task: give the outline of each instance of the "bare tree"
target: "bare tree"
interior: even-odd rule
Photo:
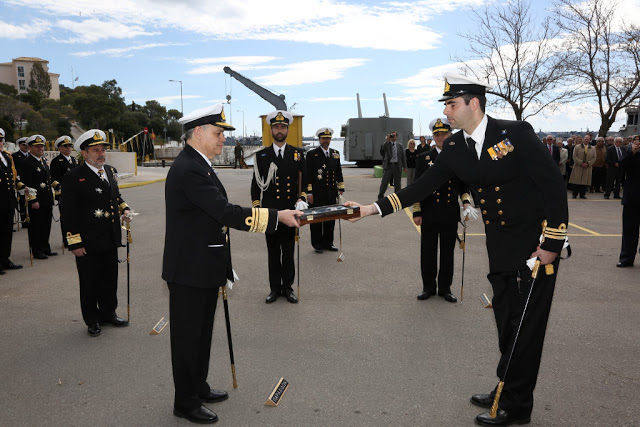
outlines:
[[[640,95],[640,31],[637,26],[623,24],[622,28],[614,29],[614,16],[618,3],[607,0],[590,0],[586,2],[573,0],[560,0],[555,10],[558,25],[566,35],[566,47],[571,53],[571,58],[567,64],[577,79],[584,93],[597,100],[601,122],[598,135],[604,137],[615,121],[618,112],[632,104]]]
[[[488,5],[483,9],[474,11],[476,26],[463,36],[470,42],[471,58],[463,62],[462,72],[493,85],[492,90],[487,92],[498,97],[498,104],[506,104],[512,108],[517,120],[522,120],[535,115],[546,109],[555,109],[561,104],[575,100],[574,90],[566,83],[567,73],[565,67],[566,54],[558,49],[557,30],[552,24],[550,17],[546,17],[541,21],[534,20],[530,9],[531,2],[524,0],[513,0],[515,1]]]

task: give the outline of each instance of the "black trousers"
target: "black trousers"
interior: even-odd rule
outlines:
[[[18,208],[20,215],[21,221],[24,223],[26,216],[26,208],[25,195],[23,194],[19,194],[18,201]]]
[[[168,283],[170,294],[170,331],[172,366],[175,390],[174,408],[181,411],[190,411],[201,406],[203,401],[198,396],[208,393],[210,388],[207,382],[211,349],[212,335],[215,314],[218,296],[218,288],[200,288]]]
[[[401,182],[402,175],[402,171],[399,163],[389,163],[387,169],[384,170],[384,172],[379,190],[378,199],[383,198],[390,181],[393,177],[394,192],[398,192],[402,187]]]
[[[437,289],[437,294],[443,294],[450,293],[454,270],[454,252],[457,234],[457,222],[429,223],[422,222],[421,231],[421,271],[424,291],[435,294]],[[440,244],[440,268],[438,272],[438,241]]]
[[[107,252],[99,253],[93,253],[89,251],[84,256],[76,257],[76,262],[80,285],[80,300],[83,319],[87,325],[93,324],[112,319],[116,314],[117,300],[118,260],[117,247]]]
[[[633,264],[638,248],[640,228],[640,206],[623,205],[622,222],[622,245],[619,260],[621,262]]]
[[[591,189],[597,192],[602,191],[606,186],[606,167],[592,167],[592,180]]]
[[[607,170],[607,177],[604,195],[609,196],[613,189],[614,197],[619,197],[620,193],[620,189],[623,176],[623,169],[620,167],[616,168],[610,166]]]
[[[526,269],[520,272],[492,273],[487,276],[493,288],[493,298],[492,303],[498,332],[499,346],[501,356],[497,368],[497,376],[503,379],[504,386],[499,405],[500,408],[517,417],[525,417],[530,415],[533,408],[533,393],[537,380],[547,323],[553,297],[559,262],[558,258],[554,263],[554,275],[547,276],[542,266],[535,282],[509,366],[506,372],[507,365],[530,288],[532,283],[530,270]]]
[[[294,253],[295,241],[295,228],[289,227],[281,223],[277,227],[276,233],[270,234],[266,234],[266,240],[268,252],[268,260],[269,280],[271,292],[277,292],[286,293],[292,291],[292,286],[295,275]]]
[[[29,214],[30,220],[28,230],[29,243],[32,249],[33,253],[45,253],[51,251],[49,240],[51,228],[52,216],[52,206],[40,204],[40,209],[35,209],[29,208]]]
[[[13,223],[15,211],[14,206],[13,208],[14,203],[10,203],[5,200],[1,202],[0,209],[0,263],[7,263],[11,252],[13,232]]]

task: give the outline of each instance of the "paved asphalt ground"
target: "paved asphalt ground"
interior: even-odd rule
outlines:
[[[240,278],[229,297],[239,389],[232,389],[222,302],[216,315],[210,375],[211,386],[229,390],[230,400],[208,406],[218,413],[221,426],[471,426],[480,409],[468,403],[471,394],[490,391],[496,382],[495,369],[498,358],[497,337],[492,311],[482,307],[479,296],[491,292],[486,276],[488,265],[481,222],[472,222],[468,230],[464,295],[463,303],[451,304],[438,297],[419,302],[415,296],[421,290],[418,231],[404,211],[385,218],[373,217],[354,224],[342,222],[343,263],[336,262],[337,253],[314,254],[307,227],[301,230],[301,256],[300,304],[292,305],[282,298],[269,306],[263,302],[268,292],[266,243],[262,235],[232,231],[233,264]],[[26,267],[0,277],[0,425],[53,426],[157,426],[190,424],[172,415],[173,387],[171,371],[168,327],[160,335],[150,336],[149,331],[168,311],[168,290],[161,278],[164,226],[163,182],[121,189],[124,198],[140,215],[134,220],[131,253],[131,325],[127,328],[104,327],[101,337],[89,338],[80,313],[77,275],[72,253],[61,254],[61,236],[58,222],[52,226],[51,244],[61,255],[29,265],[26,230],[15,232],[12,259]],[[548,328],[531,426],[640,426],[640,259],[634,268],[616,269],[621,237],[621,207],[618,200],[604,201],[601,194],[588,194],[589,200],[570,200],[570,238],[575,255],[561,264]],[[370,203],[375,199],[379,183],[370,169],[345,168],[347,199]],[[233,203],[250,206],[249,188],[252,170],[221,169],[219,173]],[[263,406],[275,384],[282,376],[291,383],[278,408]],[[142,168],[138,177],[120,181],[123,186],[162,178],[168,169]],[[126,264],[120,264],[119,315],[126,318]],[[457,250],[453,293],[460,297],[462,251]]]

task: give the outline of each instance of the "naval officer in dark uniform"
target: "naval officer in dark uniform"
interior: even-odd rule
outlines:
[[[298,225],[294,215],[301,212],[259,208],[245,208],[229,203],[225,189],[213,168],[210,160],[222,152],[225,139],[223,131],[235,129],[226,123],[222,103],[191,112],[179,120],[185,130],[185,147],[172,164],[165,185],[166,227],[162,277],[168,284],[170,295],[170,329],[172,365],[175,388],[174,415],[199,423],[214,423],[219,419],[214,412],[203,406],[203,402],[218,402],[228,398],[226,391],[211,389],[207,382],[214,318],[219,288],[234,280],[231,258],[229,227],[245,231],[265,233],[287,225],[294,227]]]
[[[23,161],[30,155],[28,146],[27,141],[28,137],[21,137],[16,140],[16,144],[18,145],[19,149],[11,155],[13,159],[15,168],[17,172],[17,179],[21,181],[21,170]],[[24,228],[28,228],[28,224],[29,223],[25,222],[26,216],[26,207],[25,194],[24,189],[19,190],[18,203],[18,209],[19,209],[22,226]]]
[[[416,225],[421,226],[421,256],[420,260],[423,289],[416,298],[420,300],[426,300],[436,293],[447,301],[454,303],[458,301],[451,291],[451,287],[454,270],[454,251],[457,238],[457,228],[460,216],[458,197],[468,206],[470,199],[470,195],[458,178],[452,177],[437,190],[413,206],[413,218]],[[433,120],[429,125],[436,143],[435,147],[418,155],[416,161],[416,166],[415,181],[433,165],[443,148],[443,141],[451,135],[451,128],[447,119],[443,117]],[[440,245],[440,267],[438,271],[438,241]]]
[[[251,187],[252,206],[280,209],[298,209],[302,210],[307,208],[305,186],[306,175],[304,151],[291,145],[286,142],[289,126],[294,120],[293,116],[288,112],[278,110],[266,115],[266,122],[270,125],[274,143],[256,153],[254,163],[254,174]],[[268,253],[268,262],[270,293],[266,299],[266,303],[272,303],[280,296],[285,296],[290,303],[297,303],[297,298],[293,292],[292,285],[295,277],[294,250],[296,229],[292,227],[280,226],[275,234],[267,234],[266,238]]]
[[[50,166],[51,174],[53,181],[61,184],[66,173],[78,166],[76,158],[70,155],[73,149],[73,142],[70,136],[65,135],[58,138],[55,142],[55,148],[59,151],[59,155],[52,159]],[[58,188],[55,192],[55,199],[60,201],[61,190],[61,185]],[[63,246],[68,247],[67,241],[63,231],[62,231],[63,241]],[[61,229],[64,230],[63,219],[61,215],[60,220]]]
[[[15,169],[12,156],[8,152],[4,150],[5,131],[0,127],[0,275],[4,275],[6,270],[21,269],[21,265],[13,263],[9,258],[11,251],[13,235],[13,225],[15,210],[17,202],[16,197],[16,191],[17,185],[23,185],[17,181],[17,173]]]
[[[622,219],[622,242],[619,260],[616,266],[621,268],[633,266],[638,248],[640,225],[640,135],[634,135],[630,146],[621,148],[624,154],[621,163],[626,179],[624,185],[624,191],[622,201],[623,208]]]
[[[37,259],[46,259],[50,256],[54,256],[58,254],[52,251],[49,242],[54,201],[51,176],[49,167],[44,156],[44,146],[46,139],[43,135],[33,135],[28,138],[27,142],[30,147],[30,155],[22,161],[20,176],[23,183],[28,187],[36,190],[36,194],[30,193],[27,199],[30,220],[28,229],[29,243],[33,253],[33,257]]]
[[[409,187],[361,208],[361,216],[376,214],[384,216],[411,205],[439,188],[450,179],[456,176],[478,194],[484,223],[489,261],[489,280],[493,289],[493,306],[501,355],[496,374],[505,383],[495,419],[486,411],[475,418],[480,425],[505,425],[529,423],[533,407],[533,393],[536,383],[547,323],[552,301],[559,261],[558,255],[562,249],[566,238],[568,219],[567,199],[561,174],[550,155],[527,122],[498,120],[484,114],[486,85],[457,74],[445,74],[444,111],[452,127],[461,130],[447,139],[434,165]],[[505,370],[530,288],[532,290],[526,313],[506,376]],[[489,393],[474,395],[470,400],[480,407],[491,408],[495,390]],[[525,264],[530,258],[538,258],[543,265],[532,289],[531,269]]]
[[[124,221],[130,222],[129,207],[121,197],[116,178],[117,171],[111,166],[105,164],[109,143],[104,132],[93,128],[81,135],[75,142],[76,151],[81,152],[85,161],[83,165],[69,171],[63,178],[63,191],[60,205],[61,215],[64,219],[63,229],[69,248],[74,255],[79,276],[81,311],[90,336],[98,336],[101,332],[101,324],[107,323],[117,327],[128,326],[128,321],[118,317],[116,313],[117,304],[118,255],[117,250],[121,245],[121,216]]]
[[[345,190],[340,159],[340,153],[336,150],[329,147],[333,133],[332,128],[324,127],[317,131],[316,135],[319,139],[320,146],[306,153],[307,177],[308,181],[307,190],[307,199],[311,207],[316,207],[337,204],[339,195],[343,194]],[[333,244],[334,236],[335,221],[324,221],[310,224],[311,243],[317,253],[321,253],[325,250],[334,251],[339,251]]]

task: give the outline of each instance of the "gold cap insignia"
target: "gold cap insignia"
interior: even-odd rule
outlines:
[[[102,141],[102,138],[100,134],[96,131],[94,134],[93,139],[95,141]]]
[[[434,126],[435,127],[442,127],[444,126],[441,120],[439,119],[438,118]]]
[[[275,119],[277,120],[275,121],[284,121],[285,119],[283,115],[281,114],[283,113],[278,113]]]
[[[226,118],[223,110],[222,109],[220,113],[221,119],[222,121],[226,121]]]
[[[37,143],[41,143],[44,141],[39,137],[40,136],[36,137],[35,142]]]
[[[444,91],[446,93],[450,91],[450,86],[447,80],[445,78],[445,82]]]

